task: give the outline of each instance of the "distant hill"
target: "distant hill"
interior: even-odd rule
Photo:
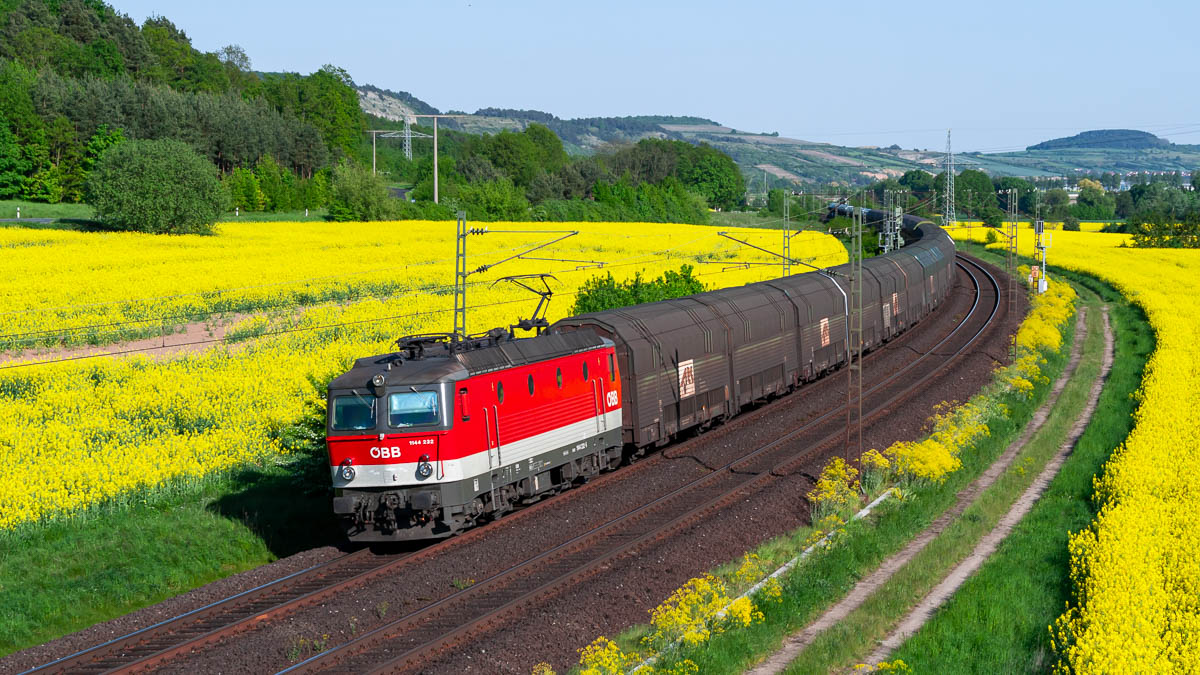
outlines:
[[[784,137],[776,133],[754,133],[732,128],[703,117],[653,115],[564,119],[546,111],[489,107],[480,109],[467,118],[442,120],[442,126],[472,133],[497,133],[502,130],[521,131],[532,123],[545,124],[562,139],[565,149],[571,154],[584,155],[649,138],[680,140],[711,145],[732,156],[752,184],[752,191],[762,191],[762,185],[799,187],[811,183],[839,182],[848,185],[866,184],[888,176],[898,176],[914,168],[927,168],[936,173],[940,154],[914,150],[863,148],[851,148]],[[398,121],[419,105],[431,107],[407,93],[398,94],[367,85],[359,87],[360,103],[365,111],[377,116]]]
[[[1028,151],[1058,150],[1083,148],[1094,149],[1100,148],[1123,149],[1146,149],[1165,148],[1173,145],[1168,141],[1145,131],[1122,129],[1113,130],[1095,130],[1082,132],[1074,136],[1050,140],[1027,147]]]
[[[864,185],[887,177],[898,177],[908,170],[921,169],[935,174],[941,171],[943,154],[937,151],[888,147],[850,147],[735,129],[713,120],[692,116],[644,116],[562,119],[546,111],[488,107],[478,110],[470,117],[442,122],[445,127],[473,133],[497,133],[502,130],[521,131],[532,123],[546,124],[561,138],[567,151],[574,155],[589,154],[651,137],[709,144],[731,156],[742,170],[752,191],[761,192],[764,186],[802,188],[810,184]],[[994,154],[962,153],[965,164],[997,176],[1054,176],[1086,171],[1111,172],[1192,170],[1200,166],[1200,146],[1176,145],[1143,131],[1114,129],[1089,131],[1067,138],[1053,139],[1029,147],[1026,151]],[[381,117],[400,121],[407,110],[437,110],[410,94],[392,92],[367,85],[358,87],[363,110]]]
[[[385,89],[381,89],[368,84],[357,86],[361,107],[366,112],[382,118],[398,121],[403,119],[406,114],[440,114],[439,110],[421,100],[407,92],[397,92]]]
[[[975,162],[977,167],[994,175],[1036,176],[1041,175],[1067,175],[1079,172],[1105,172],[1124,173],[1144,171],[1191,171],[1200,167],[1200,146],[1173,143],[1144,131],[1124,129],[1086,131],[1071,137],[1055,139],[1029,146],[1025,151],[1004,153],[966,153],[962,156]]]

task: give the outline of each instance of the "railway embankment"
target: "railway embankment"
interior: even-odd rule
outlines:
[[[958,495],[955,505],[914,538],[906,547],[857,584],[835,607],[800,632],[785,640],[782,647],[753,669],[755,674],[836,670],[860,662],[884,668],[911,664],[893,653],[972,576],[1040,496],[1090,421],[1106,375],[1105,362],[1110,363],[1111,335],[1098,307],[1081,308],[1070,363],[1025,429],[984,473]],[[1085,314],[1091,319],[1084,327]]]
[[[1064,370],[1068,360],[1065,348],[1045,351],[1040,377],[1031,377],[1032,391],[1010,382],[1005,392],[991,391],[992,397],[999,395],[1009,414],[989,421],[990,430],[958,454],[963,468],[946,475],[942,482],[909,483],[899,491],[902,498],[886,500],[866,518],[843,524],[831,521],[834,536],[824,548],[780,580],[780,587],[754,597],[757,615],[734,631],[718,622],[706,625],[704,612],[684,611],[694,617],[686,638],[666,652],[655,665],[664,669],[699,667],[701,672],[736,672],[777,649],[784,637],[802,630],[850,593],[860,578],[875,575],[874,586],[886,588],[891,575],[906,568],[899,559],[888,560],[944,514],[960,517],[943,517],[944,537],[925,537],[931,544],[915,558],[920,562],[947,565],[970,552],[971,545],[982,533],[995,504],[985,510],[977,498],[990,492],[968,487],[990,469],[1007,485],[1010,475],[1031,478],[1033,469],[1027,457],[1010,452],[1007,457],[1015,463],[1000,472],[1006,447],[1022,432],[1036,410],[1052,393],[1048,382]],[[801,673],[845,664],[870,643],[872,632],[845,634],[846,617],[869,617],[882,638],[891,620],[922,597],[921,579],[934,585],[941,577],[926,571],[916,580],[904,578],[896,584],[913,597],[909,600],[870,593],[827,618],[826,626],[836,630],[814,631],[807,641],[821,642],[826,658],[794,670]],[[774,568],[780,560],[808,546],[818,535],[807,529],[778,540],[713,573],[732,590]],[[655,628],[651,626],[628,630],[614,643],[601,639],[589,647],[584,665],[618,661],[646,648],[643,638]],[[675,612],[703,605],[686,596],[673,598],[667,603]],[[1060,327],[1064,345],[1072,345],[1074,332],[1070,321]],[[841,480],[854,479],[843,468]],[[842,657],[830,660],[829,650]]]
[[[512,566],[511,554],[531,555],[537,549],[553,543],[532,541],[529,536],[568,538],[578,531],[576,523],[595,523],[602,509],[624,512],[637,500],[663,494],[662,480],[685,480],[721,466],[761,441],[822,414],[830,402],[844,399],[843,379],[834,377],[801,391],[808,394],[781,399],[724,427],[671,448],[626,469],[479,530],[497,537],[474,547],[462,540],[444,548],[457,551],[456,556],[431,558],[426,566],[405,571],[405,585],[380,584],[270,624],[250,637],[204,651],[171,667],[182,669],[219,669],[236,663],[262,670],[284,666],[312,654],[318,647],[327,651],[421,606],[477,586]],[[732,502],[681,532],[601,569],[575,592],[558,594],[527,609],[524,620],[511,622],[456,649],[428,667],[454,669],[458,659],[512,672],[528,672],[529,649],[495,650],[486,640],[526,640],[534,633],[562,635],[555,643],[560,663],[575,660],[574,646],[595,634],[596,626],[628,625],[681,581],[806,520],[808,504],[802,495],[812,487],[812,477],[829,455],[816,456],[784,474],[769,477],[772,486]],[[922,328],[876,352],[867,361],[880,376],[896,374],[918,354],[930,351],[964,319],[974,300],[973,294],[961,293]],[[1012,327],[1001,319],[984,340],[984,354],[973,353],[958,367],[942,374],[913,405],[934,405],[951,388],[965,397],[989,378],[994,361],[986,352],[1001,353]],[[890,415],[868,428],[868,443],[890,441],[899,430],[913,440],[920,435],[921,420],[912,420],[893,402]],[[613,592],[638,597],[636,603],[613,609]],[[388,602],[386,616],[379,616],[379,602]],[[504,654],[499,659],[479,654]]]

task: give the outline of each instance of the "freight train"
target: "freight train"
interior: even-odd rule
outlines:
[[[333,507],[351,541],[372,542],[440,538],[575,485],[688,432],[721,423],[756,402],[789,391],[845,364],[847,356],[847,265],[679,298],[565,318],[535,337],[517,338],[501,328],[474,338],[434,335],[402,337],[393,353],[358,359],[351,370],[329,384],[327,441],[334,492]],[[943,303],[954,281],[954,244],[935,224],[907,215],[902,230],[906,245],[893,253],[864,260],[864,347],[873,349],[914,325]],[[867,211],[866,223],[882,221],[883,212]],[[830,205],[830,214],[845,213],[849,207]]]

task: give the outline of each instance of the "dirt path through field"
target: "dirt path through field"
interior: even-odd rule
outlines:
[[[1087,332],[1085,319],[1087,308],[1081,307],[1077,313],[1074,339],[1068,364],[1056,382],[1046,401],[1036,412],[1024,431],[997,459],[987,470],[957,495],[955,503],[900,551],[885,560],[876,570],[856,584],[846,596],[801,631],[785,639],[780,649],[747,672],[755,675],[782,673],[792,661],[822,633],[843,620],[859,607],[939,535],[974,502],[981,493],[996,481],[1011,464],[1022,449],[1043,426],[1066,384],[1074,373],[1081,359],[1083,342]],[[1106,344],[1111,344],[1111,335],[1106,330]]]
[[[1114,340],[1106,307],[1102,311],[1105,341],[1101,371],[1092,386],[1087,404],[1076,419],[1068,435],[1056,453],[1033,482],[1022,494],[993,530],[983,537],[969,556],[951,571],[901,622],[867,659],[865,663],[874,664],[884,660],[907,639],[918,631],[932,615],[973,573],[977,571],[1039,499],[1058,472],[1088,425],[1094,413],[1105,382],[1112,367]]]
[[[107,356],[123,356],[139,354],[154,358],[163,358],[181,353],[202,351],[220,344],[233,326],[255,314],[249,313],[230,315],[202,322],[184,324],[182,331],[152,337],[95,346],[82,346],[51,348],[37,348],[0,353],[0,369],[58,361],[83,360]]]

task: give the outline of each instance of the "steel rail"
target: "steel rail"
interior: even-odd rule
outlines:
[[[335,567],[344,564],[349,556],[366,556],[366,550],[313,566],[69,655],[19,674],[97,670],[103,672],[115,670],[145,670],[243,631],[251,630],[271,619],[276,619],[337,593],[396,571],[404,566],[439,553],[452,544],[447,540],[432,545],[416,553],[388,561],[367,571],[348,575],[339,575]],[[328,579],[338,577],[329,586],[290,597],[280,591],[286,587],[292,587],[313,575]],[[604,478],[625,479],[669,458],[661,453]],[[593,489],[598,489],[606,481],[596,480],[557,498],[552,504],[579,497]],[[507,515],[507,522],[536,512],[548,503],[541,501]],[[735,420],[744,422],[769,413],[772,408],[762,407]],[[488,532],[483,528],[476,528],[456,538],[459,543]],[[264,610],[259,599],[268,594],[280,601]],[[698,440],[693,438],[674,445],[676,450],[685,450]],[[219,613],[229,621],[224,625],[215,625],[209,617]],[[892,344],[915,335],[910,329],[896,339]],[[162,639],[167,635],[184,636],[173,641]],[[868,362],[878,357],[881,352],[867,354]],[[248,610],[240,612],[235,608],[252,605]],[[820,379],[814,385],[829,381]]]
[[[147,653],[144,645],[161,643],[162,635],[182,633],[196,635],[196,626],[209,626],[215,617],[233,617],[235,623],[239,614],[246,620],[262,620],[269,616],[276,603],[270,601],[280,593],[290,594],[293,589],[306,588],[316,580],[347,573],[356,574],[364,567],[374,568],[396,562],[390,559],[380,560],[371,565],[371,552],[366,548],[344,556],[309,567],[203,606],[23,672],[21,675],[49,672],[81,672],[87,670],[106,671],[115,664],[111,661],[119,655],[130,655],[122,660],[129,661]],[[224,620],[223,625],[230,625],[230,620]]]

